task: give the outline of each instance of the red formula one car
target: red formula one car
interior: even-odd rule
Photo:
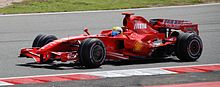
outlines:
[[[90,68],[100,67],[106,60],[126,60],[133,59],[161,57],[174,55],[182,61],[196,61],[201,55],[203,47],[202,42],[199,36],[198,24],[194,24],[188,21],[182,20],[158,19],[152,19],[148,21],[140,16],[134,16],[134,13],[124,12],[121,14],[125,15],[123,22],[123,27],[114,27],[113,29],[105,30],[101,31],[101,33],[96,35],[90,35],[87,28],[84,30],[85,34],[63,38],[58,39],[52,35],[43,35],[41,34],[36,37],[33,42],[32,48],[22,48],[20,54],[21,57],[33,58],[37,63],[50,63],[55,60],[64,62],[68,61],[72,61],[76,63],[80,63],[83,66]]]

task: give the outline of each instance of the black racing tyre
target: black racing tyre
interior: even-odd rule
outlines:
[[[182,61],[186,61],[187,62],[191,61],[195,61],[201,56],[203,48],[203,44],[201,38],[197,35],[193,33],[180,33],[177,38],[176,47],[175,51],[177,58],[178,58]]]
[[[45,36],[47,36],[43,34],[39,34],[37,37],[36,36],[33,42],[32,47],[39,47],[38,44],[40,39],[44,37]]]
[[[32,46],[33,47],[42,47],[50,42],[55,41],[53,40],[58,40],[56,39],[58,38],[53,35],[47,35],[39,34],[34,40]]]
[[[58,38],[53,35],[49,35],[39,34],[34,40],[32,46],[33,47],[42,47],[47,44],[55,40],[58,40],[56,39]],[[42,57],[41,62],[42,63],[51,63],[55,60],[50,59],[45,61],[45,59],[44,61]]]
[[[79,53],[79,59],[81,64],[87,68],[97,68],[101,66],[104,62],[106,57],[106,50],[104,45],[102,41],[98,39],[94,38],[90,38],[83,40],[80,46]]]

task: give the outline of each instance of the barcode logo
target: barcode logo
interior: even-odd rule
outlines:
[[[135,29],[146,29],[147,28],[147,24],[143,23],[135,23],[134,28]]]

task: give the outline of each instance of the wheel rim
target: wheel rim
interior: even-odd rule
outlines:
[[[103,51],[104,51],[102,47],[98,45],[95,45],[92,50],[92,56],[95,62],[99,62],[102,61],[103,57]]]
[[[192,40],[189,45],[189,47],[188,51],[190,55],[194,56],[198,55],[201,49],[201,48],[200,44],[198,40]]]

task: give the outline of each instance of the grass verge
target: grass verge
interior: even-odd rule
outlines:
[[[13,5],[2,8],[0,8],[0,14],[6,14],[25,13],[34,13],[53,12],[63,12],[76,11],[95,10],[107,10],[118,9],[137,8],[156,7],[164,6],[183,5],[199,4],[203,3],[214,2],[220,2],[220,0],[24,0],[23,2],[15,3],[13,3]]]

